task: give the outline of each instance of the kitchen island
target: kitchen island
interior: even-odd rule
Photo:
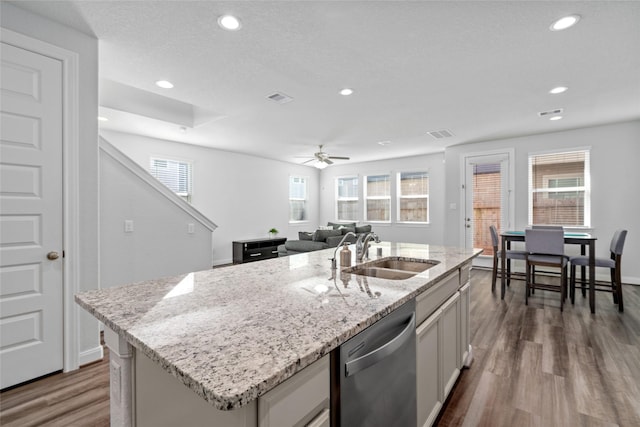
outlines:
[[[163,420],[172,426],[171,414],[179,414],[186,406],[173,399],[175,390],[198,408],[187,411],[194,417],[193,425],[198,425],[197,417],[208,419],[208,425],[278,425],[268,411],[278,409],[275,396],[297,377],[320,382],[327,388],[330,374],[307,375],[313,366],[328,365],[328,355],[342,344],[411,299],[416,298],[416,314],[420,322],[433,318],[447,304],[444,300],[455,294],[468,282],[470,261],[482,251],[429,245],[383,242],[370,247],[371,260],[390,257],[437,261],[436,265],[409,278],[398,280],[347,274],[330,269],[331,249],[147,281],[114,288],[86,292],[76,295],[76,302],[105,325],[105,339],[110,350],[112,425],[151,425]],[[465,362],[468,352],[468,331],[465,344],[456,345],[460,354],[457,366]],[[459,322],[468,321],[468,304],[455,312]],[[312,401],[313,411],[328,409],[328,399],[320,404]],[[462,329],[458,321],[453,335],[459,337]],[[180,425],[191,425],[183,413]],[[438,398],[441,404],[444,399],[440,391]],[[162,390],[169,383],[171,390]]]

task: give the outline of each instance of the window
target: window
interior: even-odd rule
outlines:
[[[336,179],[337,190],[336,192],[337,196],[336,203],[337,214],[336,217],[338,221],[358,221],[358,176],[352,176],[350,177],[341,177]]]
[[[588,149],[570,152],[529,155],[529,224],[545,224],[569,226],[590,226],[590,163],[589,159],[590,155]]]
[[[289,179],[289,198],[290,210],[289,221],[291,222],[308,221],[307,212],[307,178],[303,177],[291,176]]]
[[[398,174],[398,222],[424,223],[428,223],[429,219],[429,180],[427,172],[402,172]]]
[[[366,183],[365,190],[366,209],[365,210],[365,220],[367,221],[390,222],[390,203],[391,199],[390,190],[390,175],[377,175],[375,176],[367,176],[365,179]]]
[[[191,203],[192,175],[192,165],[188,162],[164,159],[151,158],[150,165],[150,173],[157,179],[179,196]]]

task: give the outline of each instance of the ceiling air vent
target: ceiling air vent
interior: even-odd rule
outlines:
[[[292,98],[287,95],[283,93],[276,92],[271,95],[270,94],[267,98],[275,102],[280,104],[284,104],[289,102],[293,100],[293,98]]]
[[[453,136],[453,134],[450,130],[442,129],[444,130],[432,131],[426,132],[435,139],[439,139],[448,138]]]
[[[561,108],[558,109],[542,112],[537,113],[540,117],[544,117],[550,115],[559,114],[563,112],[563,109]]]

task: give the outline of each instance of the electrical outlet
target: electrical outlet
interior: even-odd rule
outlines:
[[[133,220],[125,220],[124,223],[124,232],[127,233],[132,233],[134,230],[134,224]]]
[[[195,232],[195,227],[194,223],[188,223],[187,226],[187,230],[188,234],[194,234]]]

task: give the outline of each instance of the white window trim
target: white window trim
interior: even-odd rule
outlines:
[[[334,214],[335,222],[338,223],[358,222],[360,220],[358,218],[348,219],[338,219],[338,201],[355,201],[359,203],[359,196],[351,197],[339,198],[339,188],[338,181],[341,179],[354,178],[358,179],[358,195],[361,191],[361,179],[360,175],[356,174],[352,174],[350,175],[336,176],[334,180],[335,197],[334,198]],[[358,211],[356,208],[356,212]]]
[[[363,176],[362,180],[363,182],[363,215],[364,221],[369,223],[382,224],[391,224],[393,219],[392,193],[393,183],[393,174],[390,172],[386,172],[384,173],[371,173]],[[367,200],[389,200],[389,220],[385,221],[376,220],[372,220],[368,219],[367,210]],[[367,196],[367,178],[372,176],[388,176],[390,185],[389,192],[389,196]]]
[[[401,192],[401,174],[406,173],[426,173],[427,177],[429,180],[429,192],[431,188],[431,177],[428,169],[422,170],[411,169],[409,170],[398,171],[395,175],[396,183],[396,223],[400,225],[404,224],[409,225],[429,225],[430,223],[431,210],[430,203],[430,198],[429,194],[423,195],[409,195],[403,196]],[[426,221],[402,221],[400,212],[401,206],[400,199],[412,199],[410,198],[418,199],[427,198],[427,217]]]
[[[289,204],[293,200],[299,201],[301,200],[306,202],[308,209],[309,199],[309,194],[308,196],[309,188],[309,177],[300,175],[290,175],[289,178],[289,198],[288,196]],[[291,189],[290,191],[291,179],[294,178],[300,178],[305,180],[305,198],[291,198],[290,195]],[[309,218],[309,214],[307,212],[307,219],[303,220],[292,220],[289,217],[289,224],[301,224],[310,222]]]

